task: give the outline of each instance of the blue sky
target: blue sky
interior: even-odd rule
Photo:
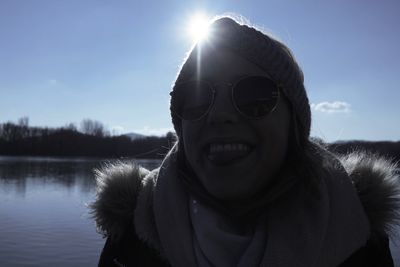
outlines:
[[[200,1],[165,1],[57,0],[0,0],[0,122],[14,121],[23,116],[29,116],[30,125],[57,127],[73,122],[78,125],[82,119],[89,118],[101,121],[114,132],[137,132],[147,134],[161,134],[172,129],[169,113],[169,91],[186,52],[193,42],[185,31],[189,20],[196,13],[200,11],[212,16],[228,12],[243,15],[253,24],[276,36],[291,48],[303,69],[306,87],[312,107],[313,120],[312,135],[321,137],[329,141],[348,139],[383,140],[400,140],[400,27],[400,2],[395,0],[374,1],[370,0],[304,1],[275,0],[271,1],[228,0]]]

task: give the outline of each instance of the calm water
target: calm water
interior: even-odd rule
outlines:
[[[9,157],[0,157],[0,266],[12,267],[17,266],[59,266],[96,266],[104,241],[96,232],[94,222],[90,218],[85,205],[94,198],[95,186],[93,168],[98,167],[106,161],[100,160],[49,158]],[[396,242],[399,246],[391,245],[392,253],[398,267],[400,267],[400,242]],[[138,163],[150,169],[157,167],[161,161],[147,160],[138,160]]]
[[[100,160],[49,158],[9,157],[0,157],[0,266],[12,267],[17,266],[58,266],[96,266],[104,241],[96,232],[94,222],[90,218],[85,205],[94,198],[95,190],[95,182],[92,170],[105,162]],[[148,160],[137,160],[141,165],[151,169],[157,167],[160,161]]]

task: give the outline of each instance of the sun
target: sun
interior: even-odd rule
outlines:
[[[201,41],[207,38],[209,31],[209,20],[205,14],[201,13],[197,13],[191,18],[189,22],[188,29],[189,34],[194,41],[197,42]]]

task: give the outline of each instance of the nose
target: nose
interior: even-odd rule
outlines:
[[[207,122],[212,125],[223,124],[233,124],[237,122],[239,118],[238,117],[238,113],[235,108],[231,100],[231,86],[226,84],[222,85],[214,85],[215,91],[214,102],[208,114],[207,118]]]

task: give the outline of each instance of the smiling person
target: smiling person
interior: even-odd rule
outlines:
[[[377,156],[360,152],[340,157],[329,152],[323,146],[310,138],[311,115],[302,72],[290,51],[284,44],[252,27],[240,24],[232,18],[222,17],[211,21],[209,38],[197,42],[182,67],[171,92],[171,114],[178,140],[163,161],[161,167],[150,172],[134,164],[118,164],[99,171],[97,198],[92,206],[98,228],[107,238],[98,266],[269,266],[278,267],[301,266],[393,266],[389,243],[390,230],[399,218],[399,189],[395,165]]]

